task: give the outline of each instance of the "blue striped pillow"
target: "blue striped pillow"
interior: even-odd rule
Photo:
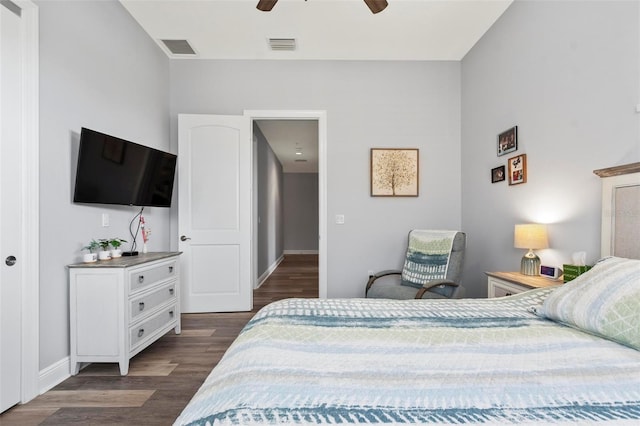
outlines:
[[[538,315],[617,342],[640,350],[640,260],[615,257],[602,258],[591,270],[553,291],[536,311]]]

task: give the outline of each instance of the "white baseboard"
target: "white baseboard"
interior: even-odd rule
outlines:
[[[317,254],[320,252],[317,250],[284,250],[284,254]]]
[[[284,259],[284,254],[283,254],[258,278],[257,288],[259,288],[273,272]]]
[[[38,380],[39,394],[43,394],[68,378],[71,377],[70,370],[70,357],[65,357],[59,361],[40,371]]]

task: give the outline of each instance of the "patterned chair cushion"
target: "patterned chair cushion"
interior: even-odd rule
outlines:
[[[442,280],[446,278],[449,261],[453,245],[453,241],[457,231],[431,230],[412,230],[409,236],[409,242],[401,277],[401,284],[407,286],[417,288],[421,288],[426,282],[434,280]]]

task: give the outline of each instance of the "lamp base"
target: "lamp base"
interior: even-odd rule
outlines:
[[[521,268],[520,273],[524,275],[535,276],[539,276],[540,264],[541,264],[540,259],[532,250],[529,250],[523,257],[521,261]]]

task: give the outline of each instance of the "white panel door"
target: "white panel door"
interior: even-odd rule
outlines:
[[[22,29],[18,10],[10,10],[0,4],[0,200],[0,299],[0,412],[4,411],[19,402],[21,397],[21,308],[22,279],[20,259],[22,237],[21,194],[21,172],[23,136],[21,123],[22,117],[22,90],[23,84],[21,71],[22,57]]]
[[[179,114],[178,178],[179,200],[179,249],[184,253],[181,257],[182,275],[181,303],[183,312],[217,312],[250,311],[253,306],[252,294],[251,247],[251,193],[252,155],[249,122],[249,117]]]

